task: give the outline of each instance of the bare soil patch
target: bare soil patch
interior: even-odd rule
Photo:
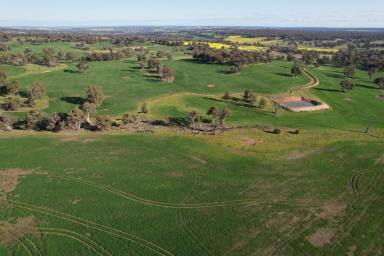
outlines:
[[[265,141],[259,140],[255,140],[251,138],[247,137],[245,139],[244,137],[243,143],[246,145],[252,146],[263,143]]]
[[[308,150],[306,151],[291,151],[286,155],[286,159],[289,160],[294,160],[306,157],[316,152],[316,150]]]
[[[195,161],[200,163],[202,164],[206,164],[209,162],[205,160],[198,156],[192,156],[191,158]]]
[[[384,153],[382,156],[377,159],[376,158],[375,164],[378,165],[384,165]]]
[[[324,229],[320,229],[307,238],[307,239],[313,246],[318,247],[322,247],[332,242],[331,241],[331,240],[334,236],[336,232],[336,230],[331,228],[322,228]]]
[[[332,202],[328,203],[322,207],[322,211],[319,216],[320,218],[330,220],[334,220],[340,216],[342,216],[344,213],[347,207],[346,205],[340,202]]]
[[[41,235],[38,228],[36,218],[33,216],[24,217],[18,218],[16,223],[12,224],[6,221],[0,223],[0,235],[1,243],[6,246],[9,247],[13,246],[16,243],[21,240],[25,237],[29,235],[37,239],[40,239]]]
[[[16,188],[16,187],[19,182],[20,178],[21,178],[32,173],[32,171],[30,170],[16,169],[8,169],[10,170],[6,170],[0,171],[0,192],[8,193],[13,192]]]

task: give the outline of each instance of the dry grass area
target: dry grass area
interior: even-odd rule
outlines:
[[[16,188],[16,187],[19,182],[20,178],[21,178],[32,173],[33,172],[29,170],[17,169],[8,169],[10,170],[0,171],[0,192],[9,193],[13,192]]]
[[[13,246],[16,243],[21,241],[25,237],[30,235],[36,239],[40,239],[40,233],[37,224],[36,218],[33,216],[26,217],[22,217],[18,218],[15,224],[13,224],[7,221],[0,222],[0,235],[1,243],[6,246],[9,247]]]
[[[319,248],[331,243],[331,240],[334,236],[336,232],[337,231],[331,228],[322,228],[324,229],[320,229],[307,238],[308,241],[314,246]]]

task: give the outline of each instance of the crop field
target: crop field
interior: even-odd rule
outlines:
[[[126,129],[102,132],[66,130],[58,133],[27,131],[0,132],[0,256],[80,255],[118,256],[133,255],[190,256],[304,255],[382,255],[384,251],[384,188],[384,96],[364,70],[357,70],[354,76],[355,88],[347,93],[340,92],[340,83],[344,78],[343,69],[329,65],[307,67],[306,71],[296,77],[291,75],[292,62],[284,61],[247,65],[238,73],[230,73],[230,65],[205,64],[194,60],[187,54],[177,53],[172,60],[161,59],[161,63],[174,69],[174,83],[166,83],[141,70],[136,57],[119,60],[89,63],[89,71],[77,73],[76,62],[64,62],[54,68],[29,65],[22,67],[0,65],[10,80],[20,80],[21,93],[25,93],[34,81],[42,82],[47,90],[47,96],[38,107],[46,113],[67,112],[79,106],[89,85],[100,85],[106,98],[91,119],[103,113],[119,120],[125,112],[136,113],[144,102],[149,108],[148,118],[155,120],[173,119],[186,123],[189,112],[196,110],[209,122],[208,109],[213,106],[230,109],[231,115],[225,122],[231,129],[213,134],[196,133],[174,126],[157,126],[152,133],[137,133]],[[274,98],[292,95],[310,97],[326,103],[332,108],[326,111],[302,113],[292,113],[282,109],[275,109]],[[239,102],[245,90],[252,90],[256,95],[254,107]],[[149,43],[131,47],[146,47],[152,54],[159,50],[172,51],[171,47]],[[53,43],[49,46],[57,50],[83,52],[66,43]],[[13,45],[11,51],[22,52],[25,47],[34,47],[37,52],[47,46]],[[260,129],[260,125],[281,129],[279,134]],[[231,40],[247,44],[249,39],[232,36]],[[267,101],[264,109],[257,107],[263,97]],[[98,44],[92,48],[99,51],[108,45]],[[230,93],[231,99],[223,100],[224,92]],[[268,45],[266,38],[256,38],[262,43]],[[321,83],[314,87],[312,76]],[[14,115],[23,116],[26,109],[22,110]],[[213,44],[214,49],[223,44]]]
[[[302,51],[313,51],[321,53],[338,53],[336,52],[340,51],[340,49],[334,48],[327,48],[311,47],[299,47],[299,50]]]
[[[259,43],[265,46],[268,46],[275,45],[283,43],[283,41],[282,40],[277,38],[269,40],[267,37],[258,37],[250,38],[239,36],[230,36],[225,39],[225,40],[231,42],[241,44],[250,44]]]

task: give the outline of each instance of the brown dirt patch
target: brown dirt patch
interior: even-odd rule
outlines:
[[[291,151],[286,155],[286,159],[289,160],[293,160],[303,158],[308,156],[316,152],[315,150],[310,150],[306,151]]]
[[[263,143],[265,141],[259,140],[255,140],[251,138],[247,138],[249,137],[243,139],[243,143],[246,145],[252,146]]]
[[[354,245],[350,247],[349,246],[347,255],[350,256],[354,256],[356,253],[357,247],[358,246]]]
[[[0,235],[1,243],[6,246],[9,247],[13,246],[16,243],[21,240],[25,237],[29,235],[33,236],[35,238],[40,239],[41,236],[37,226],[37,222],[35,216],[24,217],[18,218],[16,223],[12,224],[6,221],[0,223]]]
[[[378,165],[384,165],[384,153],[382,156],[377,159],[376,158],[375,164]]]
[[[307,239],[313,246],[318,247],[322,247],[332,242],[331,241],[331,240],[334,236],[336,232],[336,230],[331,228],[322,228],[324,229],[320,229],[313,234],[309,237]]]
[[[198,156],[192,156],[192,158],[193,160],[202,164],[206,164],[209,162],[205,160]]]
[[[70,202],[74,205],[75,205],[81,202],[83,200],[78,198],[73,200]]]
[[[330,220],[334,220],[340,216],[342,216],[344,213],[347,207],[346,205],[340,202],[331,202],[326,204],[322,207],[322,211],[319,216],[320,218]]]
[[[0,171],[0,192],[9,193],[14,191],[15,190],[20,178],[21,178],[32,173],[33,172],[29,170],[17,169],[8,169],[10,170],[6,170]]]

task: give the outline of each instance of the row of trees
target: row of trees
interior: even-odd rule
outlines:
[[[223,127],[225,125],[225,121],[231,114],[230,110],[226,108],[221,109],[214,106],[210,108],[209,109],[206,114],[211,117],[211,122],[214,127],[221,126]],[[188,120],[192,128],[195,128],[196,123],[199,123],[199,127],[201,128],[203,120],[202,116],[195,109],[188,114]]]
[[[273,59],[269,53],[256,51],[250,52],[246,51],[242,51],[235,49],[213,49],[208,46],[210,45],[203,44],[199,44],[195,43],[191,46],[193,57],[194,59],[202,62],[220,64],[228,64],[232,66],[231,71],[235,73],[240,71],[243,66],[247,64],[264,63],[271,61]]]
[[[14,54],[10,53],[6,53],[0,56],[0,62],[6,64],[17,66],[23,66],[27,64],[33,64],[42,65],[50,67],[54,67],[61,61],[74,61],[79,60],[79,56],[71,52],[63,53],[65,52],[60,51],[56,53],[53,49],[49,48],[44,49],[42,54],[38,54],[34,52],[29,48],[26,48],[23,53]]]

